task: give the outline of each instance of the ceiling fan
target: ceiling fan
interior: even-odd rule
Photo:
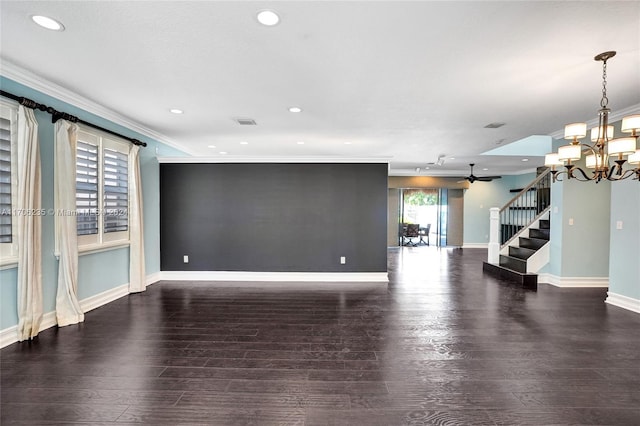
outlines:
[[[474,183],[476,181],[487,182],[491,181],[495,179],[499,179],[502,177],[500,176],[486,176],[478,177],[473,174],[473,168],[475,164],[474,163],[470,163],[470,175],[464,178],[466,180],[470,182],[470,183]],[[464,180],[460,181],[458,182],[464,182]]]

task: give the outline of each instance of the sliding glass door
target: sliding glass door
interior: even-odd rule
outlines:
[[[443,247],[447,246],[448,213],[448,190],[442,187],[439,191],[438,216],[438,222],[437,231],[438,241],[437,245]]]
[[[438,235],[441,233],[440,216],[441,207],[440,204],[440,190],[436,189],[401,189],[401,197],[399,205],[400,209],[399,213],[400,221],[400,225],[405,224],[418,224],[421,231],[424,235],[421,241],[423,243],[427,242],[431,245],[440,245],[440,239]],[[399,232],[403,231],[400,227]],[[401,238],[399,243],[402,244]]]

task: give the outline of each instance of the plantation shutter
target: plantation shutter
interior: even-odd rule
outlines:
[[[77,220],[77,234],[81,235],[98,234],[98,146],[78,140],[77,144],[76,167],[76,198]]]
[[[104,187],[104,233],[124,231],[128,231],[128,205],[129,201],[128,186],[128,154],[123,153],[112,149],[105,148],[104,151],[103,177]]]
[[[12,243],[12,192],[11,159],[11,121],[6,118],[0,118],[0,243]]]

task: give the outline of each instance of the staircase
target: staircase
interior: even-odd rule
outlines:
[[[500,209],[492,208],[491,240],[489,246],[489,260],[483,263],[483,270],[493,275],[515,283],[525,288],[537,289],[537,273],[549,260],[550,220],[549,212],[550,208],[550,191],[551,177],[548,170],[536,178],[533,182],[523,189],[508,203]]]

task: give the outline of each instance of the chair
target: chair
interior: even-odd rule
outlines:
[[[402,239],[402,245],[405,246],[413,246],[413,247],[417,246],[417,243],[413,242],[413,238],[419,238],[419,224],[403,224]]]
[[[429,237],[431,224],[430,223],[425,226],[427,227],[420,227],[419,230],[419,234],[420,238],[417,244],[421,244],[430,245]],[[424,237],[426,237],[426,242],[424,238]]]

